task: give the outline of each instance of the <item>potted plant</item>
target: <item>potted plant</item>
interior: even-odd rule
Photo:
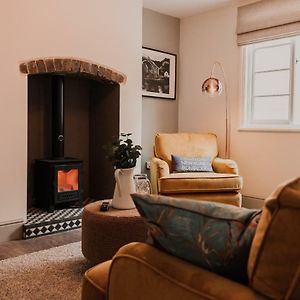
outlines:
[[[135,207],[135,206],[131,198],[130,194],[135,192],[135,187],[133,177],[134,168],[136,165],[137,159],[140,157],[142,148],[140,145],[134,145],[132,139],[129,137],[133,134],[129,133],[121,133],[120,137],[116,140],[106,147],[108,154],[108,159],[113,163],[115,170],[115,177],[116,183],[112,203],[112,207],[119,209],[131,209]]]

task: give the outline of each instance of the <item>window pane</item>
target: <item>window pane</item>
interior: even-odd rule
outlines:
[[[289,118],[289,96],[278,96],[274,97],[258,97],[254,98],[253,109],[253,120],[256,121],[264,121],[264,120],[268,121],[272,120],[279,121],[287,121]]]
[[[264,48],[260,48],[255,51],[255,70],[256,72],[269,70],[289,68],[290,67],[291,57],[291,44],[286,45],[275,46]]]
[[[291,71],[288,70],[284,71],[279,71],[263,73],[257,73],[255,74],[254,89],[254,96],[268,95],[289,94],[290,92],[290,72]]]

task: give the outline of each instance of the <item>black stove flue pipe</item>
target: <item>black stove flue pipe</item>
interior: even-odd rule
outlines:
[[[63,158],[64,156],[64,75],[53,75],[52,78],[52,155],[56,158]]]

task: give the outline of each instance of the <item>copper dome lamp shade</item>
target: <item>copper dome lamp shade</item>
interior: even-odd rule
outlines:
[[[214,97],[222,94],[222,89],[223,89],[221,81],[219,79],[212,77],[210,77],[204,81],[202,85],[202,92],[207,95],[211,97]]]
[[[223,91],[223,87],[222,83],[214,74],[214,70],[217,65],[220,69],[222,73],[224,80],[224,85],[225,103],[226,107],[225,112],[225,132],[226,130],[225,137],[225,158],[229,158],[230,154],[230,102],[228,101],[227,90],[227,86],[225,73],[221,63],[216,61],[213,65],[210,76],[209,78],[205,79],[202,85],[202,93],[209,96],[210,97],[214,97],[219,96],[221,95]]]

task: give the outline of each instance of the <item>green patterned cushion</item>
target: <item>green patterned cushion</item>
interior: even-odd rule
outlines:
[[[178,257],[186,260],[209,270],[229,278],[242,282],[247,282],[247,263],[249,251],[261,211],[252,209],[241,208],[225,204],[211,202],[182,199],[146,194],[133,194],[132,197],[137,208],[141,215],[145,220],[148,228],[149,240],[150,243]]]

